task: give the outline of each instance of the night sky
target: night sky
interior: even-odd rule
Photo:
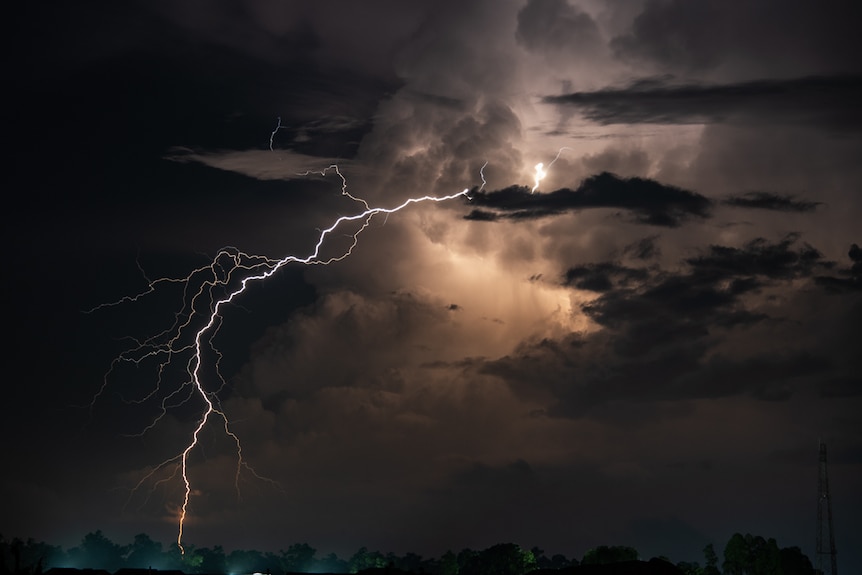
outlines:
[[[166,283],[137,301],[86,311],[148,291],[148,280],[179,277],[212,263],[221,248],[275,258],[310,255],[322,229],[364,207],[343,194],[339,175],[310,173],[337,163],[353,196],[387,209],[415,196],[471,195],[372,218],[349,258],[328,266],[288,265],[226,306],[212,345],[220,359],[207,343],[201,381],[230,420],[246,462],[235,489],[236,448],[216,419],[204,429],[188,463],[192,490],[184,542],[277,551],[299,541],[346,557],[360,547],[429,556],[508,541],[576,558],[595,545],[631,545],[643,556],[701,561],[705,543],[720,551],[732,532],[752,533],[801,547],[814,561],[819,440],[827,444],[839,567],[845,573],[862,571],[862,141],[862,16],[856,2],[676,0],[158,1],[25,3],[6,17],[4,280],[6,326],[0,533],[71,547],[96,528],[123,544],[142,531],[167,544],[175,540],[183,483],[166,468],[145,480],[155,465],[182,452],[204,408],[187,383],[187,350],[159,371],[164,356],[137,365],[113,359],[184,320],[180,284]],[[356,225],[329,236],[321,253],[329,258],[349,248]],[[531,194],[538,161],[549,173]]]

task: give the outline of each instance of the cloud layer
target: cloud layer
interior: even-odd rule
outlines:
[[[79,441],[34,408],[43,395],[78,404],[100,386],[116,350],[184,320],[171,291],[81,321],[78,310],[146,289],[148,277],[182,275],[225,245],[275,258],[310,252],[321,228],[363,206],[343,192],[387,208],[412,197],[470,190],[468,199],[420,205],[369,222],[349,258],[329,266],[291,267],[228,308],[213,344],[226,385],[209,388],[243,440],[244,459],[281,486],[241,474],[242,502],[236,499],[234,442],[210,429],[191,466],[195,487],[187,536],[199,544],[276,549],[301,541],[346,555],[360,547],[428,554],[511,541],[573,556],[599,544],[634,544],[642,553],[696,561],[708,541],[720,546],[733,531],[756,532],[809,550],[818,437],[833,447],[840,547],[858,539],[860,460],[860,273],[860,73],[850,3],[652,1],[621,3],[567,0],[320,3],[253,1],[230,5],[136,4],[105,16],[113,26],[94,26],[92,13],[47,15],[27,42],[35,47],[56,31],[18,99],[34,115],[61,95],[74,111],[58,119],[50,138],[19,121],[22,156],[12,171],[25,203],[8,227],[17,247],[10,268],[25,272],[16,295],[38,305],[13,310],[20,339],[15,351],[37,366],[56,356],[35,391],[16,388],[14,405],[31,405],[6,419],[23,443],[10,447],[23,475],[1,484],[19,499],[50,501],[34,516],[22,505],[1,529],[50,539],[69,516],[91,516],[122,533],[145,530],[166,541],[174,534],[178,487],[169,481],[124,501],[129,490],[159,461],[180,451],[199,415],[193,404],[171,411],[141,438],[121,436],[147,426],[161,411],[160,401],[122,402],[144,397],[161,373],[165,387],[183,385],[182,367],[124,366],[111,373]],[[352,244],[354,227],[330,236],[327,254]],[[76,354],[45,335],[65,333],[78,325]],[[67,477],[36,454],[53,443]],[[46,275],[45,253],[52,253],[66,284]],[[530,192],[537,161],[549,169],[538,190]],[[67,133],[81,135],[60,154],[51,148]],[[52,303],[75,312],[46,314]],[[201,290],[196,310],[217,287]]]

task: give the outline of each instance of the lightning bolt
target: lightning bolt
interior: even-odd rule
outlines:
[[[553,160],[548,165],[546,169],[541,161],[535,165],[534,185],[531,190],[531,194],[536,192],[540,184],[540,181],[547,176],[548,171],[559,158],[564,150],[572,150],[568,147],[561,147],[558,151]]]
[[[533,187],[531,190],[531,194],[535,192],[539,186],[540,181],[546,177],[547,171],[543,168],[544,164],[540,162],[535,165],[535,177],[534,175],[535,182]]]
[[[145,397],[131,402],[140,403],[161,394],[158,413],[139,435],[144,434],[155,426],[171,409],[197,398],[202,402],[199,418],[185,445],[179,452],[156,465],[132,488],[130,497],[151,481],[153,489],[180,476],[184,495],[178,510],[176,545],[184,555],[183,537],[193,491],[188,459],[200,442],[200,435],[213,418],[221,423],[224,433],[235,443],[237,458],[235,481],[238,497],[240,472],[247,470],[259,479],[273,482],[257,474],[245,461],[239,436],[232,431],[230,420],[220,405],[219,392],[228,384],[219,371],[220,354],[213,342],[223,323],[222,309],[236,302],[252,283],[264,281],[289,264],[314,265],[329,265],[349,257],[358,243],[360,235],[368,228],[374,216],[381,214],[387,217],[412,205],[425,202],[442,202],[468,196],[469,188],[451,195],[410,197],[394,207],[371,207],[365,200],[348,193],[346,178],[335,163],[321,170],[305,172],[301,176],[336,174],[342,181],[342,193],[361,206],[357,213],[339,217],[319,233],[314,247],[307,256],[288,255],[279,259],[245,253],[233,247],[222,248],[209,263],[193,270],[183,277],[150,280],[139,263],[139,267],[148,287],[137,294],[93,307],[88,313],[123,304],[132,303],[172,285],[180,287],[182,304],[174,316],[174,323],[161,332],[143,340],[132,339],[133,344],[112,361],[100,387],[90,404],[91,411],[100,397],[104,394],[120,365],[128,363],[138,366],[155,362],[157,375],[154,387]],[[357,226],[347,247],[334,255],[322,257],[321,252],[328,238],[337,230],[351,224]],[[185,380],[170,392],[160,390],[168,367],[179,361],[185,361]],[[215,374],[216,389],[210,390],[204,385],[204,366]],[[271,149],[275,134],[281,127],[281,119],[269,138]],[[173,469],[166,478],[157,479],[158,472]],[[486,162],[480,171],[484,188]],[[209,353],[216,358],[210,364],[205,360]]]
[[[485,188],[485,187],[487,183],[484,173],[484,169],[488,166],[488,161],[486,161],[482,166],[480,169],[480,176],[482,181],[482,185],[479,187],[477,191],[480,191]]]
[[[274,139],[278,131],[283,127],[281,123],[281,118],[280,115],[277,119],[277,124],[271,133],[269,140],[269,147],[270,151],[274,151],[273,147],[274,143]]]

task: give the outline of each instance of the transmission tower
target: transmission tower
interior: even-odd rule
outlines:
[[[827,451],[825,443],[820,442],[819,449],[819,464],[817,526],[816,561],[818,573],[822,575],[837,575],[836,551],[834,535],[831,498],[829,490],[827,463]]]

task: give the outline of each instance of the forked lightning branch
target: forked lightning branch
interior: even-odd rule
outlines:
[[[147,288],[140,293],[95,307],[90,312],[138,300],[172,285],[182,287],[182,303],[173,316],[175,321],[162,331],[143,340],[138,340],[113,360],[101,386],[91,401],[91,410],[109,386],[121,364],[155,365],[155,384],[145,399],[159,397],[159,413],[140,433],[148,432],[172,409],[197,397],[202,403],[200,415],[183,448],[151,468],[132,489],[132,494],[146,486],[174,480],[181,481],[182,498],[177,505],[177,544],[182,553],[184,529],[194,491],[189,457],[199,444],[201,432],[215,421],[236,446],[236,487],[238,492],[240,475],[244,470],[261,480],[270,481],[256,473],[243,458],[241,439],[231,430],[231,422],[220,404],[219,393],[227,383],[219,371],[220,353],[212,341],[223,326],[223,310],[238,301],[250,285],[267,280],[287,265],[330,265],[350,256],[375,216],[393,214],[419,203],[443,202],[469,196],[469,188],[450,195],[412,197],[393,207],[370,207],[366,201],[350,194],[347,189],[347,180],[336,164],[298,175],[305,177],[334,174],[341,178],[341,192],[362,207],[356,214],[337,217],[328,228],[320,230],[313,250],[306,256],[290,255],[277,259],[261,255],[248,254],[234,248],[222,248],[209,263],[193,270],[184,277],[147,280]],[[322,258],[321,253],[331,235],[352,224],[355,231],[346,235],[352,238],[344,249],[335,255]],[[171,391],[162,390],[162,379],[168,367],[181,364],[186,375],[180,384],[171,386]],[[534,193],[547,172],[539,163],[536,167]],[[482,183],[478,190],[485,187],[484,164],[480,172]],[[157,479],[157,473],[168,472],[167,477]],[[214,381],[204,381],[204,370]],[[560,157],[561,149],[548,168]],[[215,357],[214,361],[207,362],[206,357]],[[281,128],[280,121],[272,136]]]

